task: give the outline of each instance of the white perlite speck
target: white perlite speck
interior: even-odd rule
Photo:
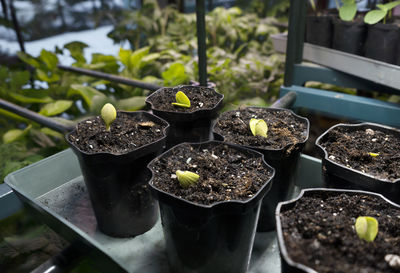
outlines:
[[[389,266],[395,269],[400,269],[400,256],[398,255],[392,254],[388,254],[384,256],[385,261],[389,264]]]

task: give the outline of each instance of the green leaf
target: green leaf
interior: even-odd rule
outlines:
[[[149,47],[145,47],[140,49],[139,49],[133,52],[130,57],[129,60],[130,64],[132,68],[133,69],[137,69],[141,67],[141,61],[143,57],[147,55],[149,51]]]
[[[36,73],[38,78],[42,81],[44,81],[50,83],[56,82],[60,80],[60,76],[57,74],[49,72],[46,72],[40,69],[36,69]]]
[[[90,87],[91,86],[86,86],[75,84],[73,84],[69,90],[67,94],[67,96],[78,95],[82,97],[84,101],[89,107],[91,109],[93,109],[94,103],[96,101],[105,100],[106,96],[102,93],[94,88]]]
[[[393,1],[395,2],[390,2],[383,5],[382,5],[384,10],[388,11],[399,5],[400,5],[400,1]]]
[[[82,63],[86,63],[86,61],[83,54],[84,48],[88,47],[88,45],[84,43],[76,41],[64,45],[64,48],[68,49],[70,51],[71,57],[73,57],[77,62]]]
[[[355,3],[348,3],[350,4],[345,4],[340,7],[339,12],[339,17],[344,21],[352,21],[354,18],[357,12],[357,4]]]
[[[139,110],[145,107],[145,102],[146,96],[136,96],[130,98],[118,100],[116,103],[117,108],[122,110],[129,111],[134,111]]]
[[[356,231],[359,238],[364,240],[368,242],[373,242],[376,237],[378,233],[378,222],[375,218],[367,216],[361,216],[356,219],[355,228]]]
[[[385,16],[386,16],[387,12],[382,10],[372,10],[367,13],[364,18],[364,22],[368,24],[375,24],[382,20]]]
[[[44,49],[43,48],[40,55],[40,59],[46,64],[49,69],[49,70],[53,70],[57,67],[58,61],[58,59],[56,55],[55,54]]]
[[[180,63],[173,63],[166,71],[162,72],[162,77],[164,80],[164,85],[167,86],[176,86],[185,83],[188,79],[188,75],[186,75],[184,65]]]
[[[57,100],[57,101],[50,103],[47,104],[42,107],[39,113],[45,116],[53,116],[62,113],[67,110],[72,106],[73,102],[74,101],[68,100]]]
[[[187,171],[183,171],[177,170],[176,173],[177,178],[182,188],[187,188],[196,184],[197,183],[199,179],[199,175],[193,172]]]
[[[176,102],[172,103],[172,105],[177,106],[188,108],[190,108],[191,104],[189,99],[182,91],[178,91],[176,94]]]
[[[110,55],[106,55],[100,54],[94,53],[96,54],[92,54],[92,58],[91,65],[98,65],[98,68],[100,68],[107,72],[112,73],[118,73],[119,65],[115,56]]]
[[[256,136],[263,136],[261,137],[267,138],[268,127],[265,121],[261,119],[256,119],[252,118],[249,123],[250,129],[253,135]]]
[[[141,61],[147,63],[152,62],[156,60],[160,57],[161,54],[159,53],[153,53],[149,54],[143,57]]]
[[[8,111],[4,110],[5,109],[0,109],[0,115],[4,116],[8,118],[10,118],[14,120],[26,123],[28,123],[31,121],[27,119]]]
[[[315,10],[316,12],[316,6],[314,0],[309,0],[309,2],[314,12]]]
[[[48,128],[44,127],[45,128],[41,128],[40,131],[45,134],[49,136],[51,136],[59,139],[63,139],[64,137],[64,135],[58,132]]]
[[[41,65],[35,58],[28,54],[20,51],[18,51],[17,54],[18,57],[24,62],[30,65],[35,68],[40,68],[41,66]]]
[[[0,69],[0,81],[2,82],[9,77],[9,71],[7,67],[3,66],[1,66]]]
[[[10,83],[11,89],[15,91],[19,91],[24,85],[28,84],[30,79],[30,75],[29,71],[18,71],[16,72],[11,74]]]
[[[10,143],[20,139],[27,135],[29,131],[32,127],[32,125],[27,126],[24,130],[16,129],[12,129],[6,132],[3,136],[3,142],[6,143]]]
[[[54,100],[50,97],[46,95],[43,96],[42,92],[35,93],[35,91],[33,91],[29,94],[20,94],[12,92],[9,93],[9,96],[15,100],[21,103],[27,104],[32,103],[49,103],[53,101]]]
[[[130,65],[129,58],[132,53],[132,51],[123,49],[124,48],[120,48],[118,56],[119,56],[119,60],[121,61],[123,65],[129,69],[131,68]]]

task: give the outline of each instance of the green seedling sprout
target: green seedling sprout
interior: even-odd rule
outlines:
[[[189,99],[182,91],[178,91],[176,94],[176,102],[173,102],[172,105],[181,107],[190,108],[191,104]]]
[[[379,153],[377,153],[369,152],[368,154],[373,157],[375,157],[379,156]]]
[[[386,19],[387,15],[391,16],[391,13],[392,9],[399,5],[400,5],[400,1],[393,1],[395,2],[391,2],[384,4],[378,4],[376,5],[379,9],[369,11],[365,16],[364,18],[364,22],[368,24],[375,24],[382,20],[383,18],[383,23],[386,24]]]
[[[346,21],[353,21],[354,18],[357,12],[357,5],[355,1],[356,0],[342,0],[343,4],[338,10],[339,10],[339,16],[341,20]]]
[[[316,12],[316,5],[314,0],[309,0],[309,2],[314,12]]]
[[[249,123],[250,129],[253,135],[256,136],[261,136],[267,138],[268,127],[265,121],[261,119],[256,119],[252,118]]]
[[[373,242],[377,235],[378,231],[378,222],[375,218],[367,216],[361,216],[356,219],[355,228],[356,231],[359,238],[364,240],[368,242]]]
[[[106,126],[106,130],[109,131],[110,131],[110,126],[112,122],[116,119],[116,115],[117,115],[115,107],[111,104],[110,103],[106,103],[101,110],[101,116]]]
[[[194,185],[198,182],[199,178],[199,175],[193,172],[177,170],[176,173],[177,178],[182,188],[187,188]]]

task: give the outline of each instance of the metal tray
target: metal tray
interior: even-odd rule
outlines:
[[[110,237],[103,234],[96,229],[96,221],[90,204],[77,159],[70,149],[59,153],[10,174],[5,178],[5,182],[9,185],[23,202],[43,221],[62,236],[71,242],[79,242],[88,247],[87,255],[94,261],[96,266],[100,271],[109,272],[132,272],[163,273],[168,272],[168,265],[164,251],[164,242],[160,219],[153,229],[142,235],[126,239],[119,239]],[[256,233],[256,235],[248,273],[279,273],[281,266],[275,232]],[[296,190],[294,196],[298,194],[299,190],[306,187],[317,187],[321,185],[321,161],[302,154],[298,170]]]

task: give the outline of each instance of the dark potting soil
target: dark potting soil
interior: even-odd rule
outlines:
[[[379,198],[371,196],[359,194],[327,193],[313,193],[298,200],[293,208],[280,214],[284,240],[289,257],[295,262],[303,264],[320,272],[347,272],[352,273],[361,272],[365,273],[388,272],[400,272],[394,266],[390,266],[386,260],[389,254],[400,255],[400,209],[390,205]],[[379,224],[379,232],[374,241],[369,243],[363,240],[359,239],[354,228],[355,221],[358,216],[370,216],[376,218]]]
[[[333,161],[348,167],[373,176],[379,179],[394,181],[400,178],[400,138],[394,134],[390,134],[374,129],[364,129],[348,131],[344,128],[333,128],[322,140],[320,145],[325,148],[328,153],[328,157]],[[368,153],[375,153],[379,156],[372,156]]]
[[[254,196],[265,183],[272,175],[271,171],[265,167],[261,158],[257,158],[249,157],[249,155],[222,144],[215,146],[211,149],[200,149],[186,144],[177,149],[173,149],[168,157],[164,157],[154,162],[152,168],[157,174],[153,179],[153,185],[159,189],[192,202],[208,205],[219,201],[236,200],[246,200]],[[197,184],[186,189],[181,187],[174,173],[178,170],[196,172],[200,177]]]
[[[219,118],[214,130],[217,133],[223,136],[225,141],[245,146],[249,146],[266,149],[280,149],[289,145],[294,145],[299,142],[303,142],[307,136],[307,123],[297,121],[291,113],[286,111],[268,111],[267,108],[263,109],[249,108],[244,108],[236,111],[224,112]],[[259,136],[253,136],[249,126],[249,123],[251,118],[263,119],[267,123],[268,127],[267,138]]]
[[[192,88],[188,87],[176,87],[174,88],[164,88],[163,92],[155,94],[151,97],[151,101],[154,109],[162,111],[183,112],[188,112],[188,113],[203,109],[213,109],[220,99],[213,90],[203,87],[196,87]],[[191,103],[191,107],[189,108],[181,107],[172,105],[173,102],[176,102],[176,93],[181,90],[189,99]]]
[[[142,115],[131,116],[124,113],[118,112],[116,120],[111,125],[110,131],[106,131],[104,121],[98,116],[78,123],[75,130],[69,135],[69,140],[82,151],[89,153],[94,153],[105,152],[115,154],[123,154],[134,150],[144,145],[154,142],[163,137],[163,126],[155,123],[151,121]]]

